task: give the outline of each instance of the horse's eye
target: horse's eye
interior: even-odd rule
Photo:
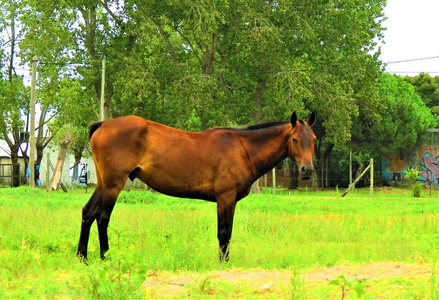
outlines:
[[[292,141],[297,144],[298,143],[298,139],[294,138],[292,138]]]

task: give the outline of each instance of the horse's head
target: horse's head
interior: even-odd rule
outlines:
[[[311,178],[314,168],[313,164],[312,157],[314,153],[314,146],[316,138],[311,128],[311,127],[315,122],[316,117],[313,111],[306,122],[298,120],[295,111],[291,117],[292,130],[290,136],[288,144],[288,150],[290,158],[295,161],[299,169],[300,174],[303,180],[307,180]]]

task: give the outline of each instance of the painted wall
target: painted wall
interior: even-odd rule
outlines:
[[[383,179],[394,184],[402,183],[403,184],[410,182],[405,179],[405,171],[411,168],[418,170],[420,173],[418,180],[426,183],[427,184],[439,185],[439,145],[425,145],[418,148],[414,157],[402,159],[398,156],[393,157],[389,160],[382,160],[382,175]]]
[[[429,147],[423,147],[423,154],[420,160],[419,164],[420,176],[418,179],[419,181],[423,181],[427,183],[434,183],[439,184],[439,146],[431,146]]]

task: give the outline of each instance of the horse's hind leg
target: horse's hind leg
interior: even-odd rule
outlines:
[[[97,223],[99,235],[100,247],[100,253],[101,259],[105,259],[105,254],[109,249],[108,236],[108,232],[107,232],[111,214],[115,204],[118,196],[123,186],[120,187],[106,188],[103,193],[102,202],[99,212],[96,218],[97,219]]]
[[[87,258],[87,250],[88,244],[91,225],[92,225],[100,208],[100,204],[102,200],[102,189],[99,187],[97,187],[87,204],[83,207],[82,214],[82,221],[80,237],[77,253],[77,257],[78,256],[86,260]]]

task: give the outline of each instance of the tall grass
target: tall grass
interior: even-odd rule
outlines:
[[[229,264],[218,263],[218,242],[216,236],[216,204],[197,200],[171,198],[156,193],[141,191],[122,192],[113,213],[109,228],[111,262],[102,262],[99,258],[99,245],[96,227],[92,227],[89,245],[89,266],[82,265],[75,256],[81,221],[81,209],[91,195],[81,191],[67,194],[60,192],[46,193],[40,189],[21,188],[0,190],[0,298],[31,297],[71,297],[114,298],[128,296],[144,296],[138,287],[148,270],[187,271],[206,271],[231,268],[300,269],[349,263],[368,263],[388,261],[416,263],[431,263],[436,259],[439,245],[439,204],[437,198],[414,198],[408,193],[397,192],[377,195],[372,198],[360,192],[341,199],[337,193],[298,192],[274,196],[270,194],[252,195],[239,202],[236,209]]]

